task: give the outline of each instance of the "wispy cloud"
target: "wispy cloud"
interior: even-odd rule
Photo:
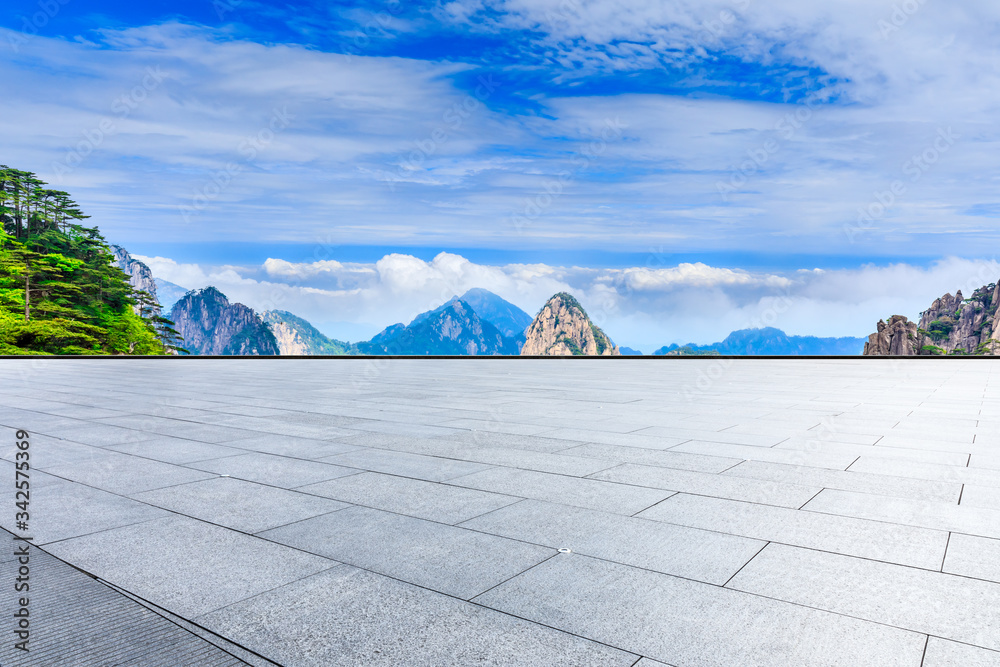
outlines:
[[[898,313],[914,318],[944,291],[963,290],[965,294],[1000,277],[1000,262],[948,258],[925,268],[907,264],[844,270],[801,270],[782,275],[689,264],[657,268],[639,267],[607,269],[539,264],[483,265],[451,253],[442,253],[429,262],[406,254],[390,254],[369,265],[333,262],[293,263],[269,259],[262,266],[214,267],[179,263],[163,257],[140,257],[157,276],[191,289],[214,284],[230,297],[260,310],[285,309],[307,318],[329,334],[354,340],[366,339],[392,322],[408,322],[418,313],[429,310],[474,287],[489,289],[534,315],[551,295],[562,290],[576,294],[592,318],[618,342],[650,352],[662,345],[677,342],[715,343],[734,329],[775,325],[795,334],[830,336],[863,336],[873,331],[877,320]]]
[[[219,241],[247,235],[266,241],[466,248],[628,250],[667,245],[675,252],[739,250],[905,256],[972,253],[997,237],[980,212],[995,205],[994,165],[998,136],[992,129],[1000,101],[996,48],[1000,8],[981,1],[956,7],[930,2],[892,24],[893,7],[858,1],[807,3],[728,0],[640,3],[603,0],[460,0],[430,12],[393,5],[393,28],[372,36],[368,47],[350,55],[288,43],[259,40],[233,22],[213,28],[176,21],[89,33],[77,41],[38,35],[0,63],[0,74],[15,93],[5,106],[5,160],[55,180],[57,165],[80,153],[58,185],[75,193],[107,233],[120,241]],[[874,222],[855,235],[846,231],[924,153],[942,130],[959,138]],[[303,25],[332,20],[340,40],[389,6],[377,3],[355,10],[310,10]],[[525,227],[511,223],[527,202],[546,197],[548,184],[560,183],[560,193]],[[582,168],[579,161],[611,122],[624,129]],[[275,113],[287,113],[292,120],[265,142]],[[476,40],[509,40],[509,49],[477,49]],[[276,7],[260,6],[276,22],[292,20]],[[154,87],[145,86],[149,70],[163,75]],[[879,29],[884,19],[899,30]]]

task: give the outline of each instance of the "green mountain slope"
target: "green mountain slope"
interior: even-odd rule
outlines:
[[[169,322],[158,316],[158,305],[153,297],[132,287],[128,276],[117,267],[114,254],[97,229],[83,226],[79,221],[87,218],[65,192],[50,189],[31,173],[0,165],[0,354],[73,354],[86,355],[129,354],[164,354],[175,339],[167,335],[167,346],[158,338],[158,328],[169,327]]]
[[[357,350],[353,345],[327,337],[306,320],[286,311],[278,310],[261,312],[261,317],[270,327],[275,337],[281,354],[302,356],[317,355],[348,355],[357,354]]]

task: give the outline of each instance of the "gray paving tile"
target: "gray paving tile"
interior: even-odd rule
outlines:
[[[29,463],[33,469],[42,469],[57,465],[102,459],[107,456],[107,451],[100,447],[71,442],[37,434],[32,434],[29,440]],[[6,461],[15,461],[18,451],[13,436],[0,443],[0,454]]]
[[[552,426],[491,420],[460,418],[440,420],[437,425],[457,429],[465,429],[471,431],[482,431],[522,435],[536,435],[552,429]]]
[[[568,548],[575,552],[642,568],[722,585],[759,551],[766,543],[761,541],[585,509],[528,500],[473,519],[460,525],[472,529],[560,549]]]
[[[216,477],[210,479],[139,493],[132,496],[136,500],[192,517],[248,533],[258,532],[345,508],[347,504],[316,496],[231,478]]]
[[[33,536],[38,545],[122,526],[130,525],[168,515],[165,511],[107,492],[56,478],[43,477],[36,471],[30,479],[30,529],[26,534]],[[5,514],[0,521],[5,528],[13,529],[14,511],[13,489],[8,493],[5,488],[4,498],[10,500],[4,505],[11,508],[9,515]]]
[[[373,473],[363,473],[300,487],[301,491],[331,498],[354,504],[366,506],[448,524],[458,523],[518,501],[515,497],[406,478]]]
[[[721,472],[739,463],[742,459],[708,455],[694,454],[678,452],[673,449],[667,450],[656,450],[637,447],[596,444],[584,444],[564,451],[563,454],[573,455],[610,461],[616,463],[629,463],[715,473]]]
[[[936,570],[940,568],[948,538],[947,532],[848,517],[827,515],[766,505],[683,494],[679,494],[637,515],[643,518],[764,540]]]
[[[628,515],[634,514],[669,497],[670,492],[583,478],[508,468],[495,468],[450,480],[448,484],[509,495]]]
[[[431,440],[412,439],[393,443],[390,448],[433,456],[444,457],[490,465],[511,467],[565,475],[584,476],[612,466],[613,464],[606,461],[572,455],[567,452],[554,454],[536,451],[470,444],[449,439]]]
[[[456,527],[363,507],[354,507],[264,532],[261,537],[464,599],[471,598],[554,555],[555,550]]]
[[[1000,510],[1000,487],[996,487],[978,486],[970,484],[966,484],[963,489],[961,499],[961,506],[986,508],[989,509]]]
[[[943,571],[955,574],[998,582],[1000,582],[1000,539],[992,539],[956,533],[952,533],[949,541],[947,555],[944,562]]]
[[[322,440],[306,438],[275,436],[257,436],[228,442],[226,446],[262,453],[308,459],[314,459],[344,453],[355,450],[356,446],[336,440]]]
[[[363,472],[357,469],[338,466],[319,461],[311,461],[256,452],[191,463],[187,467],[260,483],[286,488],[293,488]]]
[[[849,469],[853,471],[907,477],[949,483],[969,484],[994,487],[1000,487],[1000,470],[993,470],[982,468],[967,467],[963,465],[944,465],[929,463],[883,459],[862,456]]]
[[[957,504],[962,488],[962,484],[951,482],[940,482],[853,471],[830,470],[813,467],[810,459],[807,465],[794,466],[754,461],[747,461],[728,470],[723,474],[749,478],[868,493],[920,500],[929,500]]]
[[[136,415],[123,417],[104,418],[96,421],[109,426],[104,427],[110,434],[117,431],[124,432],[131,430],[135,433],[144,435],[146,439],[159,435],[195,440],[203,442],[216,443],[230,441],[250,436],[252,431],[221,426],[201,424],[180,419],[163,418],[150,415]],[[110,441],[104,442],[90,442],[87,444],[124,444],[135,440]],[[67,438],[83,442],[80,436],[75,433]]]
[[[221,445],[161,436],[141,442],[107,447],[109,451],[119,452],[170,463],[177,463],[181,464],[242,454],[244,450],[234,448]]]
[[[969,452],[982,447],[973,444],[973,433],[964,434],[960,437],[952,437],[945,431],[929,432],[925,430],[911,430],[907,432],[898,432],[894,429],[883,436],[874,446],[879,447],[899,447],[932,451]]]
[[[416,424],[409,420],[405,422],[377,421],[372,420],[352,425],[352,430],[420,437],[446,437],[455,433],[458,429],[430,425]]]
[[[825,489],[802,509],[820,513],[841,515],[933,529],[960,532],[987,537],[1000,538],[1000,511],[925,501],[917,501],[859,493]]]
[[[849,453],[810,452],[759,446],[709,442],[693,440],[671,448],[670,452],[683,452],[764,462],[799,465],[806,464],[813,467],[844,470],[857,458]]]
[[[924,659],[921,667],[1000,667],[1000,652],[985,649],[942,639],[931,636],[928,641]]]
[[[46,467],[45,471],[64,478],[118,494],[127,495],[157,488],[209,478],[211,474],[139,457],[107,451],[103,457]]]
[[[421,479],[431,481],[443,481],[488,469],[490,466],[483,464],[382,449],[362,448],[346,453],[323,458],[322,460],[329,463],[359,469]]]
[[[77,443],[102,447],[112,445],[118,445],[138,442],[151,439],[154,434],[132,429],[105,425],[97,426],[87,423],[86,427],[60,429],[50,434],[65,440]]]
[[[842,453],[852,455],[856,457],[922,462],[943,465],[965,465],[968,460],[968,455],[957,452],[948,452],[928,451],[895,447],[877,447],[865,444],[854,444],[831,441],[822,441],[822,450],[829,453]],[[801,451],[809,451],[816,447],[817,440],[797,440],[791,439],[774,446],[778,449],[789,449]]]
[[[796,508],[804,504],[819,491],[821,487],[814,487],[730,477],[722,475],[630,464],[624,464],[618,467],[592,475],[593,478],[667,490]]]
[[[186,618],[206,613],[328,568],[335,564],[330,560],[192,519],[176,515],[50,544],[47,548],[54,555],[109,582]]]
[[[539,665],[559,665],[563,667],[628,667],[636,662],[637,656],[369,572],[346,566],[340,566],[196,619],[201,624],[282,664],[309,667],[425,665],[456,667],[479,665],[502,667],[535,667]]]
[[[569,440],[549,438],[532,435],[518,435],[506,433],[478,430],[476,431],[461,431],[443,439],[488,447],[499,447],[551,453],[562,451],[584,443]]]
[[[544,436],[548,438],[561,439],[589,443],[640,447],[651,449],[665,449],[679,444],[691,438],[666,435],[630,433],[622,434],[578,428],[560,428],[545,432]]]
[[[816,665],[870,665],[912,667],[919,664],[925,643],[924,635],[701,583],[573,554],[557,556],[475,599],[481,604],[668,663],[684,665],[794,665],[804,667]]]
[[[857,558],[781,545],[770,544],[726,585],[731,588],[848,615],[913,631],[993,649],[1000,647],[1000,584]]]
[[[694,440],[767,447],[773,446],[789,437],[797,429],[791,428],[784,434],[760,435],[732,432],[728,430],[717,430],[708,428],[700,429],[690,429],[671,427],[651,427],[636,432],[630,435],[675,438],[683,441]]]

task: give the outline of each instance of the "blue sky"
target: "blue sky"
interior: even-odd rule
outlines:
[[[279,3],[234,0],[126,3],[77,0],[12,2],[0,21],[0,72],[8,92],[1,117],[5,163],[32,171],[75,195],[109,239],[146,258],[162,277],[192,288],[207,280],[253,307],[286,307],[341,338],[362,338],[476,285],[492,289],[534,314],[550,289],[572,289],[618,343],[649,348],[672,342],[709,342],[775,311],[775,299],[789,301],[769,322],[797,334],[866,335],[878,319],[898,311],[912,317],[943,292],[996,280],[998,131],[1000,7],[990,2],[726,0],[457,0],[441,2]]]

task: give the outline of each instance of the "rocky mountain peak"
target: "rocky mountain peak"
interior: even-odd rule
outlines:
[[[230,303],[226,296],[213,286],[189,292],[173,306],[169,317],[184,340],[184,345],[192,354],[211,355],[247,355],[262,356],[279,354],[279,347],[274,335],[266,323],[250,308],[240,303]]]
[[[129,283],[134,289],[147,292],[154,299],[158,300],[157,287],[151,271],[146,264],[135,259],[121,246],[111,245],[110,247],[114,255],[117,266],[129,276]],[[137,304],[132,308],[138,315],[140,308]],[[160,315],[157,308],[153,315]]]
[[[1000,302],[1000,284],[992,283],[974,291],[971,297],[964,298],[960,290],[953,296],[949,293],[933,301],[930,307],[921,313],[919,323],[908,321],[905,316],[895,315],[887,322],[879,321],[876,333],[870,335],[863,354],[868,355],[991,355],[1000,354],[1000,324],[996,320],[997,307]]]
[[[567,293],[558,293],[549,299],[529,326],[525,333],[526,339],[521,351],[521,355],[562,356],[605,356],[620,355],[620,351],[602,330],[593,324],[580,304],[573,296]]]

